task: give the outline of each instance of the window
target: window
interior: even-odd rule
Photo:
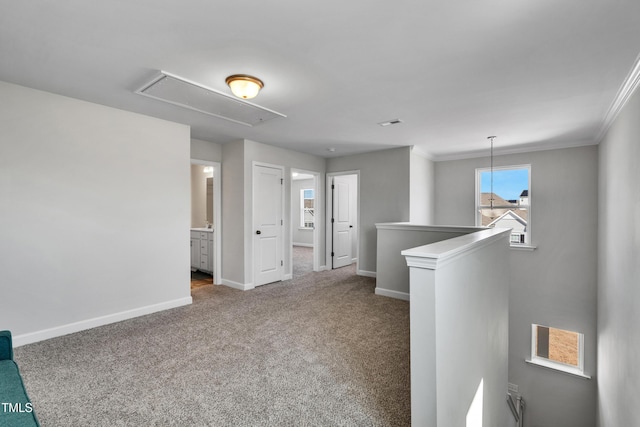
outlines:
[[[510,242],[512,246],[531,246],[530,219],[531,198],[530,193],[530,165],[523,165],[519,166],[493,167],[493,174],[490,168],[476,169],[476,226],[511,228],[512,232]]]
[[[589,378],[584,373],[584,337],[581,333],[534,324],[532,324],[532,331],[531,359],[527,362],[558,370]]]
[[[300,211],[300,228],[314,228],[314,218],[315,214],[314,201],[314,189],[302,189],[300,192],[300,198],[301,202]]]

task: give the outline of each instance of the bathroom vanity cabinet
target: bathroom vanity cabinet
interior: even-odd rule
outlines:
[[[195,270],[199,270],[213,274],[214,247],[213,240],[213,236],[214,230],[207,228],[199,228],[197,229],[191,229],[190,233],[191,247],[191,268]]]

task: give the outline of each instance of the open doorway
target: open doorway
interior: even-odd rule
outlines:
[[[318,195],[318,173],[291,168],[291,258],[292,278],[296,279],[314,271],[318,271],[319,258],[317,249],[318,235],[319,204]]]
[[[221,202],[220,167],[219,163],[191,159],[191,218],[190,233],[191,285],[192,289],[206,285],[221,283],[221,273],[220,268],[221,262],[220,249],[221,236],[220,222]]]
[[[358,263],[359,210],[359,171],[327,173],[327,230],[326,234],[327,240],[327,267],[333,269],[348,266],[354,263]]]

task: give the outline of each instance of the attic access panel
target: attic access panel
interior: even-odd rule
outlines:
[[[163,71],[159,75],[136,91],[138,94],[185,108],[247,126],[253,126],[278,117],[286,117],[286,115],[229,95]]]

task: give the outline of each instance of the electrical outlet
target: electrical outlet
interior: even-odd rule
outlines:
[[[508,390],[509,392],[518,393],[518,385],[510,383],[508,383]]]

